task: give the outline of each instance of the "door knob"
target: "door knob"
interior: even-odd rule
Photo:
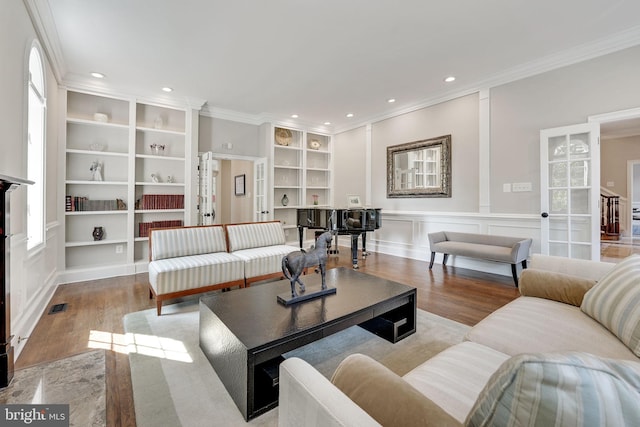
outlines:
[[[544,212],[540,215],[544,218],[546,218],[550,215],[546,212]]]

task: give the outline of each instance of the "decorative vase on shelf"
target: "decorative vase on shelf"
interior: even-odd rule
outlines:
[[[92,234],[94,241],[98,241],[103,240],[104,236],[104,231],[103,227],[99,226],[95,226]]]
[[[284,206],[287,206],[289,202],[289,199],[286,194],[284,194],[281,200],[281,204]]]
[[[319,199],[318,201],[319,196],[314,194],[313,196],[312,194],[313,201],[313,205],[318,205],[319,203]]]

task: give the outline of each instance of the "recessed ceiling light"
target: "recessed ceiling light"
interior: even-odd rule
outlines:
[[[162,89],[163,91],[168,93],[173,91],[174,90],[170,87],[163,87]]]
[[[353,113],[350,113],[346,114],[347,119],[348,118],[350,118],[354,117],[354,114]]]
[[[97,72],[93,72],[89,73],[95,78],[97,78],[101,79],[105,77],[105,75],[101,73]]]
[[[331,122],[327,121],[328,122],[324,122],[324,125],[329,126],[327,125],[331,125]]]
[[[392,103],[396,102],[396,99],[395,98],[391,98],[387,100],[388,103]]]
[[[444,81],[448,83],[455,81],[457,79],[453,76],[449,76],[445,78]]]
[[[292,118],[296,119],[297,118],[300,116],[297,114],[292,114],[291,117]]]

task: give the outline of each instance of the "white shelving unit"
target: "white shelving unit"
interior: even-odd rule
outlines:
[[[134,99],[112,97],[108,95],[70,90],[65,90],[66,114],[62,139],[65,143],[64,173],[65,181],[65,197],[65,267],[68,274],[78,272],[97,271],[95,278],[113,274],[114,270],[121,274],[145,271],[148,261],[148,237],[140,234],[141,224],[157,221],[178,221],[189,226],[190,183],[189,159],[192,154],[194,144],[190,129],[191,110],[139,102]],[[154,210],[140,206],[141,200],[148,195],[154,195],[161,201]],[[102,240],[94,241],[92,234],[94,227],[103,227],[105,234]],[[90,168],[95,161],[101,165],[101,180],[97,180]],[[178,202],[183,199],[183,205],[163,208],[162,203]],[[73,209],[68,205],[77,201]]]
[[[324,207],[330,206],[333,202],[331,189],[332,185],[332,155],[331,136],[319,134],[296,129],[277,126],[272,126],[270,136],[273,192],[272,199],[273,205],[271,211],[275,220],[280,220],[283,224],[287,242],[293,244],[298,242],[297,220],[296,213],[298,208],[313,206]]]

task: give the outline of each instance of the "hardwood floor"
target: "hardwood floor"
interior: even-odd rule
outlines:
[[[107,426],[130,427],[136,426],[128,358],[123,342],[124,331],[122,317],[127,313],[156,307],[154,302],[148,299],[147,274],[61,285],[56,291],[49,306],[66,302],[67,310],[53,314],[43,314],[16,363],[17,369],[70,356],[96,348],[107,348],[106,369],[107,403]],[[496,309],[516,298],[519,294],[510,277],[494,275],[436,264],[432,270],[428,270],[428,263],[380,254],[372,253],[364,260],[360,260],[360,271],[417,287],[418,307],[450,319],[472,326]],[[347,248],[341,248],[339,256],[330,256],[328,263],[329,269],[340,266],[351,267],[350,252]]]

